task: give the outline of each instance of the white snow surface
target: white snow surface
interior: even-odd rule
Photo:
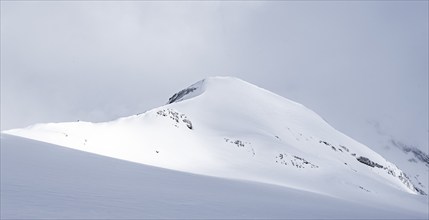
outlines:
[[[80,122],[39,124],[22,129],[9,130],[4,133],[128,161],[184,172],[209,176],[276,185],[288,190],[310,193],[328,198],[334,198],[363,205],[370,204],[374,207],[393,207],[422,216],[428,216],[428,202],[424,190],[419,189],[397,166],[369,148],[336,130],[315,113],[304,106],[236,78],[226,77],[211,77],[196,83],[178,93],[169,100],[168,104],[141,114],[120,118],[114,121],[101,123]]]
[[[189,219],[193,218],[202,219],[206,218],[215,219],[295,219],[299,218],[336,219],[374,219],[378,218],[391,219],[406,219],[425,218],[426,213],[409,210],[406,206],[398,208],[388,205],[380,206],[375,203],[362,204],[337,198],[279,186],[248,181],[211,177],[164,169],[107,157],[14,136],[1,135],[1,194],[0,219],[7,219],[119,219],[163,219],[172,218]]]

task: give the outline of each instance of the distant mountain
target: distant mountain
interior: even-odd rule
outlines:
[[[103,123],[77,122],[38,124],[27,128],[3,131],[7,134],[28,138],[106,156],[158,167],[204,175],[265,183],[321,194],[363,204],[369,203],[381,206],[389,205],[400,207],[407,207],[427,213],[427,185],[419,184],[412,180],[405,172],[376,152],[333,128],[317,114],[304,106],[239,79],[228,77],[211,77],[198,82],[174,94],[165,105],[143,113]]]
[[[371,148],[396,165],[409,176],[409,179],[419,188],[426,193],[429,191],[429,158],[427,144],[422,146],[418,146],[410,144],[388,133],[387,131],[383,130],[378,122],[370,122],[371,127],[368,128],[370,133],[375,127],[375,132],[368,136],[364,137],[365,141]]]

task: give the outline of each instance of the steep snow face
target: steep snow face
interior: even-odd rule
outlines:
[[[406,194],[425,194],[426,192],[416,187],[400,169],[369,148],[336,130],[315,113],[304,106],[236,78],[224,77],[212,77],[201,81],[173,95],[166,105],[140,114],[119,119],[111,122],[99,123],[80,122],[41,124],[22,129],[10,130],[5,133],[29,138],[107,156],[160,167],[206,175],[263,182],[358,201],[365,203],[369,201],[379,201],[381,207],[386,202],[401,206],[401,197]]]

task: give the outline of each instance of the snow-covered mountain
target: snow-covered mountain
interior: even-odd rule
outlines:
[[[314,112],[302,105],[236,78],[226,77],[211,77],[198,82],[174,94],[165,105],[143,113],[103,123],[77,122],[40,124],[21,129],[8,130],[3,133],[27,138],[106,156],[153,166],[203,175],[271,184],[363,204],[369,203],[382,207],[389,206],[405,208],[413,212],[428,213],[427,184],[417,184],[405,172],[379,154],[335,129]],[[423,172],[421,178],[427,177],[427,173]]]

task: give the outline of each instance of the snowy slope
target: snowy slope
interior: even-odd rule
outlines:
[[[104,123],[79,122],[40,124],[23,129],[10,130],[5,133],[28,138],[120,159],[159,167],[205,175],[267,183],[326,195],[364,204],[370,202],[383,206],[407,207],[416,211],[428,213],[427,200],[426,191],[409,180],[406,174],[396,166],[366,146],[346,136],[329,125],[318,115],[306,107],[236,78],[224,77],[211,77],[196,83],[172,96],[166,105],[140,114]]]
[[[7,135],[1,135],[1,190],[0,219],[18,218],[23,219],[57,219],[61,218],[80,219],[108,219],[179,218],[183,219],[196,218],[238,218],[242,219],[255,218],[263,219],[332,218],[348,219],[353,218],[365,218],[404,219],[425,218],[425,213],[388,206],[379,207],[371,203],[365,205],[313,193],[260,183],[217,178],[168,170],[110,158],[40,142]]]

